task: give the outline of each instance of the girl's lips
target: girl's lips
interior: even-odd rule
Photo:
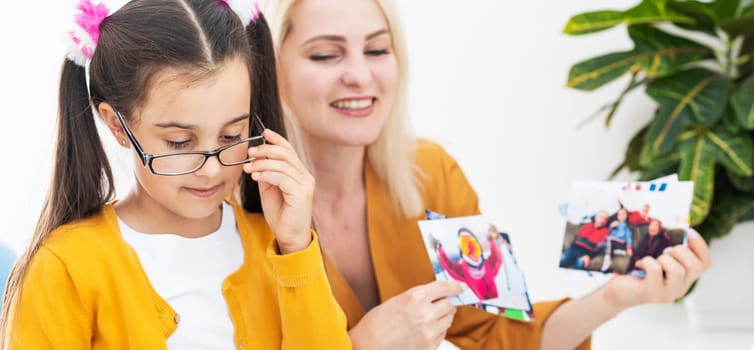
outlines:
[[[220,187],[220,185],[208,188],[188,188],[187,186],[186,190],[193,195],[200,198],[207,198],[211,197],[219,191]]]

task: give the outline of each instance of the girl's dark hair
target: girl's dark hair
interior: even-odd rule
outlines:
[[[50,233],[64,224],[91,216],[114,198],[115,193],[112,172],[96,128],[93,111],[103,102],[107,102],[129,119],[145,102],[151,79],[158,71],[170,67],[189,79],[200,79],[210,76],[230,59],[241,58],[247,63],[252,92],[249,112],[258,114],[265,126],[285,136],[277,87],[274,53],[269,29],[263,15],[247,26],[242,25],[240,18],[223,2],[218,0],[133,0],[106,18],[101,25],[99,41],[90,64],[90,79],[88,92],[84,68],[67,59],[63,63],[60,80],[55,159],[50,187],[30,245],[19,259],[10,274],[3,303],[3,317],[0,326],[0,350],[6,346],[8,320],[12,305],[20,290],[27,266]],[[247,211],[262,212],[257,183],[244,175],[240,181],[242,205]]]

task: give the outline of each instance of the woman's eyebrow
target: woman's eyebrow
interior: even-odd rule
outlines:
[[[303,43],[304,45],[314,41],[322,40],[327,41],[342,42],[346,42],[345,36],[337,35],[326,34],[324,35],[320,35],[310,38]],[[389,34],[388,30],[383,28],[383,29],[378,30],[365,36],[365,40],[368,41],[380,35]]]

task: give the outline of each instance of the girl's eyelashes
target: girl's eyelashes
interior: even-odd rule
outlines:
[[[230,143],[235,142],[241,140],[241,135],[239,134],[237,135],[226,135],[222,136],[222,139],[223,143]]]
[[[165,141],[170,149],[177,150],[185,150],[191,148],[192,141],[190,140],[177,141],[171,140],[167,140]],[[220,136],[219,140],[221,145],[224,145],[236,142],[242,139],[241,134],[236,134],[234,135],[224,135]]]
[[[166,142],[171,149],[175,149],[177,150],[184,149],[188,148],[190,141],[191,140],[179,141],[166,140]]]

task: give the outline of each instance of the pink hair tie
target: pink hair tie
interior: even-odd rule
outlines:
[[[242,22],[245,27],[253,21],[255,22],[259,18],[261,11],[259,4],[257,2],[248,0],[219,0],[226,4],[238,15]]]
[[[75,26],[69,33],[71,44],[67,57],[80,66],[85,66],[93,56],[95,50],[100,36],[100,25],[109,14],[109,8],[103,3],[93,4],[91,0],[80,0],[76,8],[78,11],[74,17]]]

